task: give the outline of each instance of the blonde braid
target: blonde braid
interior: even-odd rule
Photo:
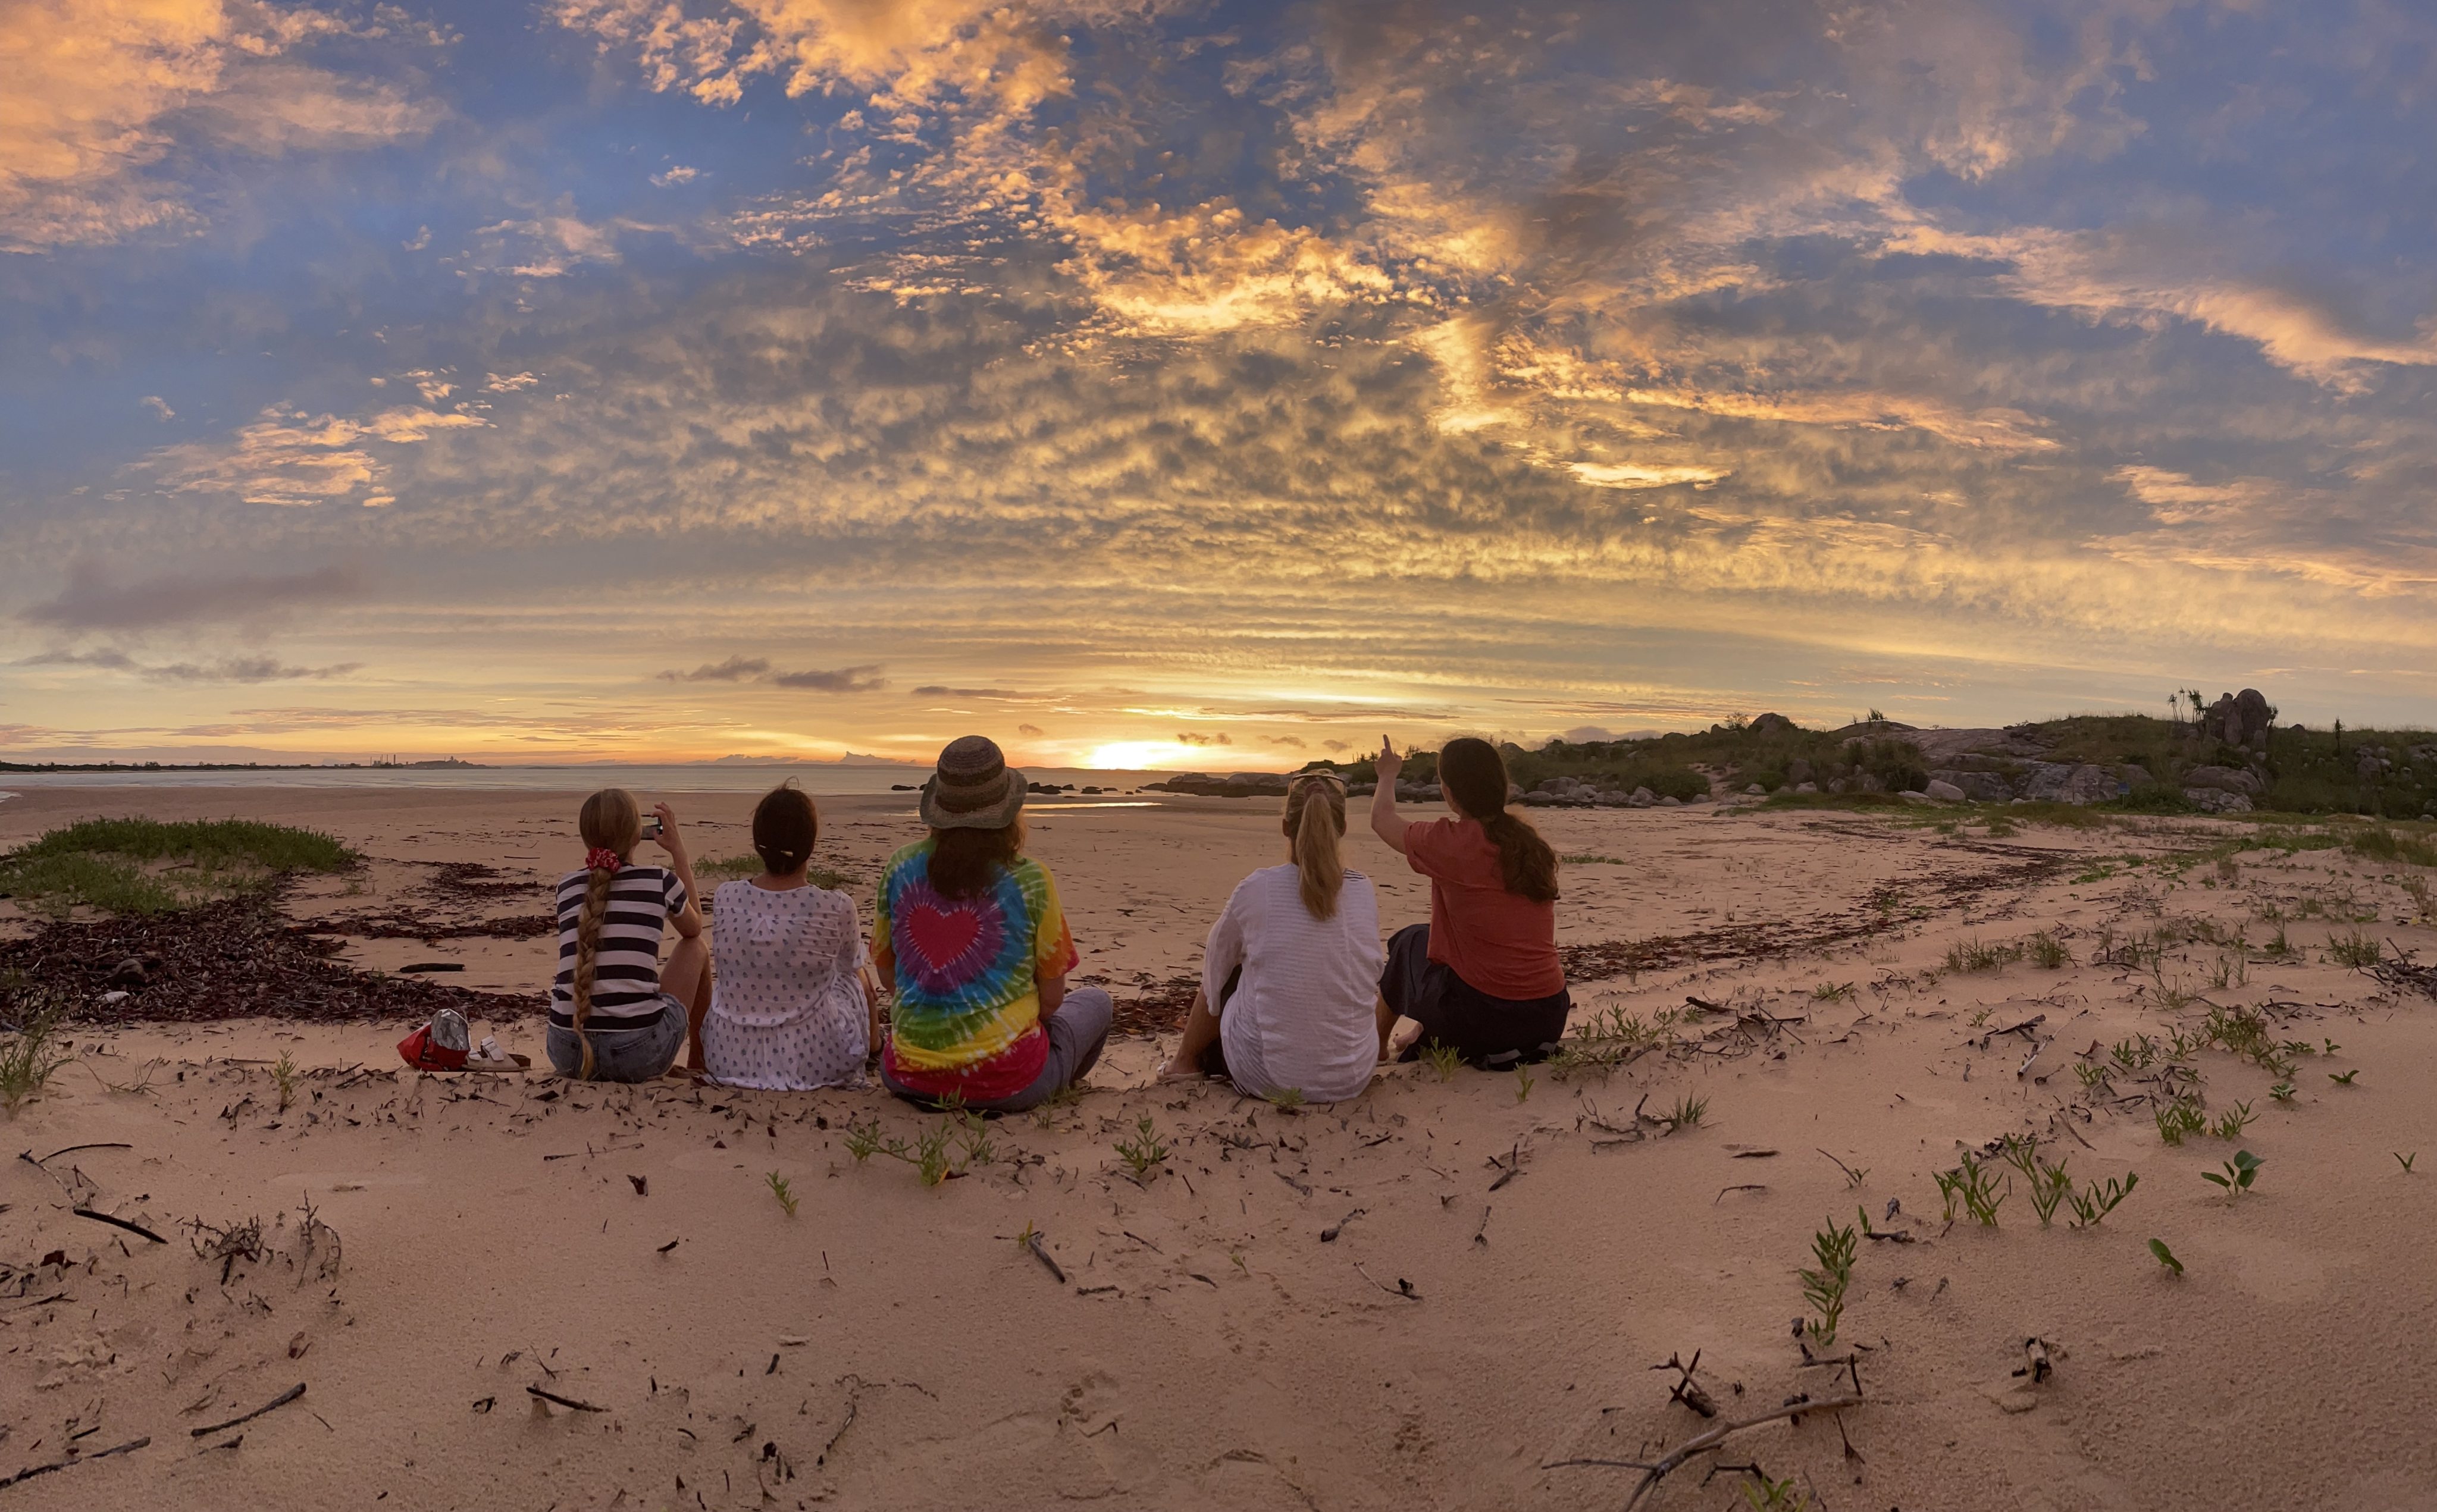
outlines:
[[[595,979],[599,937],[617,871],[613,868],[594,868],[590,871],[577,930],[577,952],[570,990],[572,1007],[571,1017],[580,1049],[582,1080],[591,1081],[595,1067],[595,1054],[585,1030],[590,1010]]]

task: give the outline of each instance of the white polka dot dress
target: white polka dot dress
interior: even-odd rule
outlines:
[[[846,894],[812,886],[774,892],[739,880],[717,888],[712,908],[713,998],[702,1030],[709,1076],[725,1085],[781,1091],[861,1086],[868,1046],[868,1018],[858,975],[864,949],[856,910]]]

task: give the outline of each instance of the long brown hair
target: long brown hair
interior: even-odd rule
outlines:
[[[1324,773],[1304,773],[1289,784],[1282,826],[1300,874],[1300,893],[1303,903],[1315,918],[1324,921],[1334,917],[1344,875],[1340,843],[1345,828],[1345,791],[1342,782]]]
[[[1025,827],[1020,820],[999,829],[959,827],[933,830],[934,848],[927,861],[927,877],[933,890],[945,899],[963,900],[978,896],[1021,857],[1025,837]]]
[[[1439,755],[1438,776],[1464,817],[1476,820],[1499,848],[1504,889],[1536,903],[1553,902],[1558,896],[1556,854],[1532,825],[1506,810],[1509,776],[1501,754],[1490,742],[1475,738],[1460,738],[1448,740]]]
[[[582,1080],[590,1081],[595,1068],[595,1056],[585,1028],[591,1008],[600,932],[618,868],[591,867],[577,929],[577,952],[570,983],[571,1017],[580,1049]],[[595,792],[586,800],[579,813],[579,833],[588,851],[605,850],[615,854],[622,866],[640,838],[640,812],[636,799],[627,791],[613,788]]]
[[[766,869],[773,876],[789,876],[806,867],[818,834],[818,817],[815,802],[790,779],[768,793],[758,804],[751,821],[752,845]]]

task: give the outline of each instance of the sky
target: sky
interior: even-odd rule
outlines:
[[[453,755],[486,761],[928,755],[976,729],[1032,764],[1255,770],[1469,730],[1518,740],[1700,727],[1734,713],[1978,725],[2099,708],[2165,713],[2170,689],[2260,687],[2290,721],[2428,724],[2437,655],[2437,9],[2409,0],[1438,4],[1418,0],[537,0],[321,6],[242,0],[0,0],[0,757]]]

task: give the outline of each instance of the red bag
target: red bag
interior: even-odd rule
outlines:
[[[464,1049],[452,1049],[433,1042],[430,1025],[419,1028],[398,1043],[397,1048],[406,1064],[420,1069],[462,1069],[469,1053]]]

